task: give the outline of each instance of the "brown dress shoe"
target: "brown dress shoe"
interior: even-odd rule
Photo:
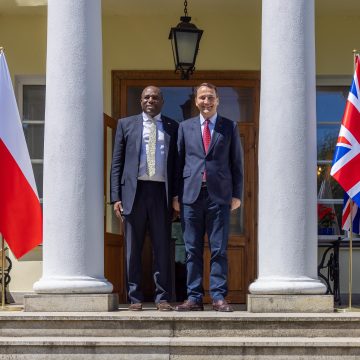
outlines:
[[[204,309],[204,308],[202,303],[198,303],[190,300],[185,300],[183,304],[178,305],[175,307],[175,311],[203,311]]]
[[[128,310],[133,311],[141,311],[142,309],[142,303],[133,303],[129,306]]]
[[[158,303],[156,303],[156,306],[157,310],[162,311],[172,311],[173,309],[171,305],[166,301],[162,301]]]
[[[212,306],[213,308],[213,310],[221,312],[233,312],[233,309],[228,302],[224,299],[225,300],[220,300],[213,302]]]

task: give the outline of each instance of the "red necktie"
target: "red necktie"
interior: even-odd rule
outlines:
[[[209,126],[210,119],[205,119],[205,122],[203,132],[203,143],[205,151],[207,154],[211,139],[211,135],[210,131]]]
[[[203,132],[203,143],[205,151],[205,153],[207,153],[211,140],[211,135],[210,131],[209,126],[210,119],[205,119],[205,122]],[[204,169],[203,178],[203,182],[207,181],[206,180],[206,172]]]

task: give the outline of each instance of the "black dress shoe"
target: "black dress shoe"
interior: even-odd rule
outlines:
[[[204,309],[202,302],[200,303],[195,302],[190,300],[185,300],[183,304],[178,305],[175,307],[175,311],[184,311],[182,312],[189,311],[203,311]]]
[[[212,306],[213,308],[213,310],[221,312],[233,312],[233,309],[229,303],[224,299],[225,300],[220,300],[213,302]]]

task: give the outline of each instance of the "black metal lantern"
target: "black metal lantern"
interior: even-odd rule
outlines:
[[[187,16],[187,1],[185,0],[184,3],[184,16],[180,17],[181,22],[175,27],[171,28],[169,38],[171,41],[175,67],[175,72],[181,71],[181,79],[189,79],[190,74],[194,73],[195,67],[195,63],[203,30],[198,29],[194,24],[190,23],[191,17]]]

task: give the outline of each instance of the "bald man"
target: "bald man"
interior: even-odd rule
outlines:
[[[130,303],[129,310],[136,311],[142,310],[143,296],[141,285],[142,266],[141,259],[146,229],[148,226],[153,249],[153,277],[155,285],[155,294],[154,298],[156,306],[159,311],[169,311],[173,309],[169,303],[171,282],[169,267],[171,232],[172,200],[177,194],[175,175],[176,150],[178,123],[171,119],[162,115],[161,110],[164,103],[163,96],[160,89],[154,86],[148,86],[143,90],[140,101],[143,112],[141,114],[125,118],[119,120],[116,133],[111,171],[111,201],[114,205],[114,210],[117,217],[123,216],[125,220],[126,261],[128,296]]]

